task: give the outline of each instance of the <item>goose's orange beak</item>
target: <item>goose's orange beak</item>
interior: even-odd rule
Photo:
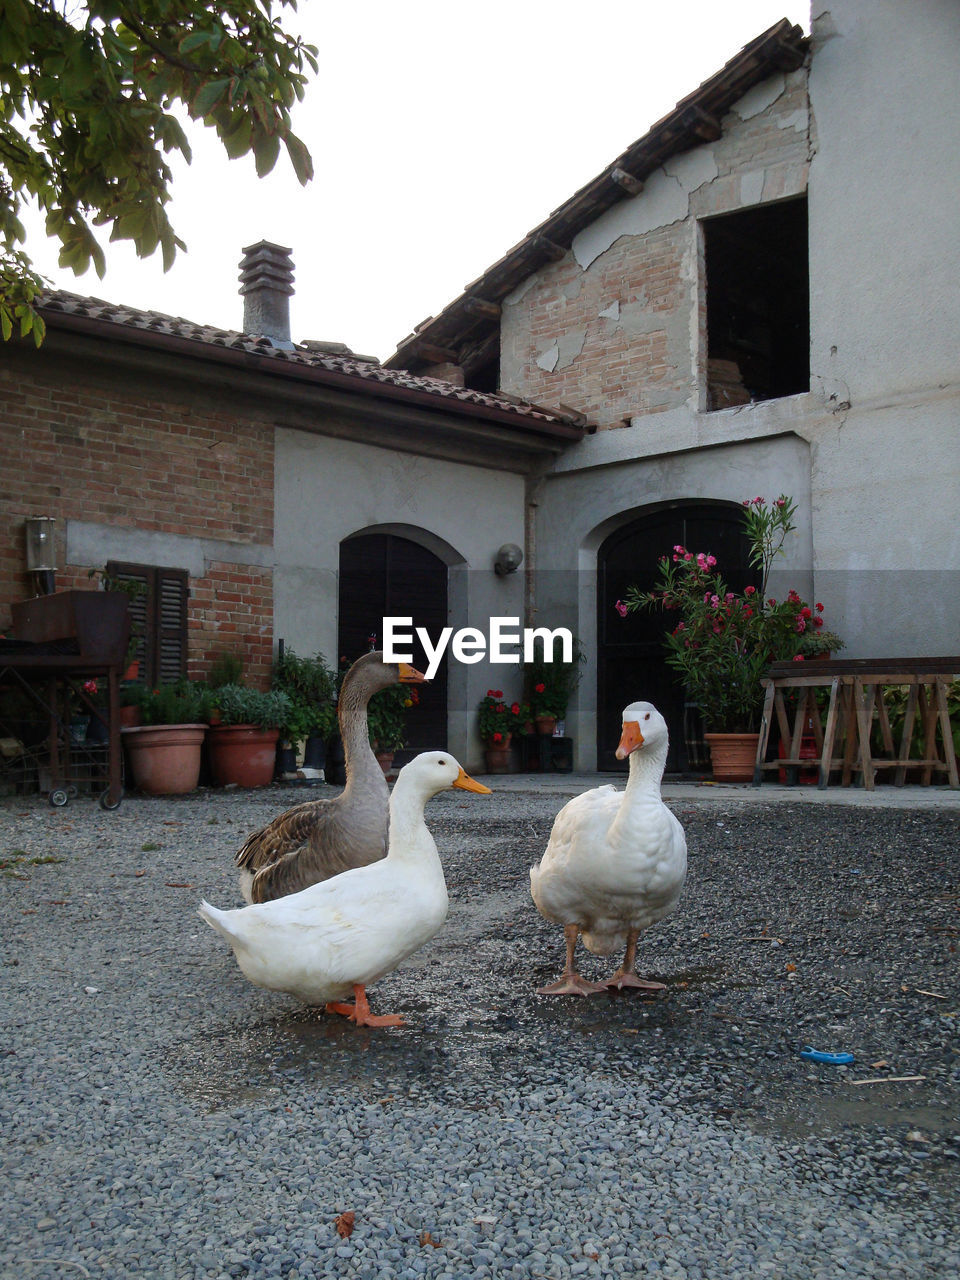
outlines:
[[[421,683],[426,682],[426,676],[414,667],[404,662],[398,663],[399,671],[399,681],[402,683]]]
[[[632,752],[643,745],[644,739],[638,722],[628,722],[624,721],[622,731],[622,735],[615,754],[618,760],[626,759]]]
[[[461,767],[459,774],[452,784],[453,787],[482,794],[492,794],[491,789],[473,779]]]

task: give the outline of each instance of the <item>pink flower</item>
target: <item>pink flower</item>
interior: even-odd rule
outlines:
[[[614,606],[616,610],[621,617],[625,617],[628,611],[626,605],[622,601],[618,599]]]
[[[686,552],[683,557],[684,561],[688,562],[693,560],[693,554],[689,552]]]
[[[758,496],[754,498],[752,505],[759,506],[764,506],[764,499]]]
[[[754,585],[749,585],[745,587],[744,594],[748,596],[752,596],[756,593],[756,589]]]
[[[674,552],[681,554],[685,554],[685,547],[679,544],[678,544],[673,547]]]
[[[806,629],[806,620],[802,616],[798,616],[796,620],[796,629],[799,634],[802,634]]]
[[[793,660],[795,662],[802,662],[805,660],[803,654],[795,654]]]

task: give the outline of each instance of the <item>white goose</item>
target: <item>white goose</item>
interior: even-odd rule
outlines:
[[[401,770],[390,799],[390,840],[385,859],[351,869],[292,894],[233,910],[220,910],[203,901],[198,909],[201,917],[230,943],[242,972],[256,986],[289,993],[308,1005],[325,1004],[328,1012],[343,1013],[359,1025],[384,1026],[405,1025],[398,1015],[371,1015],[365,987],[390,972],[437,933],[447,917],[448,901],[445,879],[435,843],[424,821],[424,808],[429,798],[450,786],[489,795],[489,789],[468,776],[448,752],[430,752],[419,755]],[[353,992],[354,1005],[338,1003]]]
[[[623,793],[610,784],[576,796],[557,814],[542,861],[530,869],[531,891],[536,907],[545,918],[564,927],[567,960],[560,980],[540,990],[541,994],[587,994],[611,988],[663,989],[665,984],[641,980],[635,972],[638,933],[674,911],[684,885],[686,870],[686,843],[682,825],[662,801],[660,790],[669,741],[666,722],[651,703],[635,701],[625,708],[617,759],[629,759],[629,779]],[[602,985],[579,976],[573,959],[579,934],[589,952],[606,956],[625,946],[624,964]]]

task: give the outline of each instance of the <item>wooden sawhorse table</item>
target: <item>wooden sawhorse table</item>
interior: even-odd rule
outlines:
[[[960,657],[781,662],[772,664],[762,682],[766,690],[753,784],[759,786],[766,770],[785,768],[818,768],[818,787],[827,787],[833,771],[839,771],[843,785],[850,785],[854,773],[860,773],[865,790],[874,790],[877,770],[893,769],[893,785],[904,786],[908,769],[921,769],[921,785],[930,785],[934,771],[945,773],[950,788],[960,787],[946,691],[960,671]],[[884,693],[890,686],[907,688],[904,722],[899,743],[895,743]],[[765,757],[775,715],[781,742],[788,744],[786,755],[770,762]],[[815,741],[817,754],[812,758],[799,756],[804,737]],[[922,736],[920,758],[910,754],[918,718]],[[871,741],[876,718],[883,754],[874,755]],[[794,691],[795,705],[788,709],[785,692]],[[822,694],[827,694],[825,719],[821,720]],[[937,743],[937,727],[940,731],[940,749]]]

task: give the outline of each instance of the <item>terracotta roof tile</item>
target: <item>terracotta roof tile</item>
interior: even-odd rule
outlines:
[[[290,349],[274,346],[268,338],[198,324],[185,319],[58,290],[43,293],[40,305],[46,321],[55,324],[57,315],[74,316],[127,329],[215,346],[235,348],[269,360],[325,370],[364,382],[374,382],[436,396],[440,400],[474,404],[544,423],[571,423],[572,417],[510,398],[462,387],[428,376],[410,373],[404,369],[386,368],[373,358],[314,349],[318,344],[299,344]]]

